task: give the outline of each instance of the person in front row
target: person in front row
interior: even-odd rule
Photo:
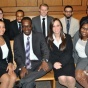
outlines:
[[[63,31],[63,27],[61,21],[57,18],[55,18],[51,21],[49,34],[47,40],[47,41],[50,51],[50,59],[49,59],[53,66],[54,73],[55,79],[59,81],[59,83],[67,87],[68,88],[75,88],[75,71],[74,60],[72,56],[73,47],[71,37],[70,35],[64,33]]]
[[[76,73],[76,79],[84,88],[88,88],[88,19],[81,21],[80,28],[79,30],[75,35],[73,39],[73,49],[74,53],[73,54],[76,66],[76,70],[75,75]]]
[[[8,40],[7,36],[4,35],[5,29],[5,25],[3,21],[1,19],[0,21],[0,81],[1,85],[0,83],[0,88],[13,88],[14,84],[16,80],[16,75],[14,71],[13,59],[10,45],[9,38]]]
[[[20,73],[21,80],[20,81],[19,86],[23,88],[35,88],[35,83],[34,81],[39,78],[46,74],[48,72],[52,69],[52,65],[48,62],[49,56],[49,52],[48,47],[46,43],[45,39],[42,33],[40,33],[32,31],[32,22],[31,18],[27,17],[24,17],[21,22],[22,22],[22,27],[23,33],[19,34],[14,40],[14,57],[17,64],[17,68],[19,69]]]

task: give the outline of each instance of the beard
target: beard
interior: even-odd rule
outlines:
[[[68,19],[70,19],[72,16],[73,15],[67,16],[64,14],[64,16]]]

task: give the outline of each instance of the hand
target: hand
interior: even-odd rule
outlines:
[[[42,61],[42,63],[39,68],[38,70],[39,72],[42,68],[44,71],[48,71],[49,69],[48,63],[46,61]]]
[[[54,64],[54,68],[57,69],[58,69],[62,68],[62,64],[59,62],[55,62]]]
[[[8,74],[12,74],[14,71],[14,65],[12,63],[8,63],[8,65],[6,71],[8,71]]]
[[[21,78],[25,77],[26,74],[28,74],[28,70],[24,67],[21,68],[20,76]]]

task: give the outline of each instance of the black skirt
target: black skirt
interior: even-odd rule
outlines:
[[[54,69],[53,67],[54,72],[54,76],[56,81],[57,81],[59,76],[64,76],[62,75],[67,76],[71,76],[75,78],[75,67],[74,63],[68,63],[68,64],[60,69]]]
[[[1,63],[0,61],[0,77],[4,74],[8,72],[6,70],[8,65],[6,61],[2,61]]]

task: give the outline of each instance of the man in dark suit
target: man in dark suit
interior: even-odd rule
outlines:
[[[46,43],[43,34],[38,32],[32,31],[32,22],[31,18],[27,17],[24,17],[21,22],[22,22],[22,27],[23,33],[21,33],[15,38],[14,39],[14,58],[17,64],[17,67],[20,71],[20,78],[21,76],[20,85],[23,88],[35,88],[35,82],[34,82],[36,79],[41,77],[51,70],[52,68],[51,64],[48,62],[49,56],[49,51]]]
[[[13,40],[15,36],[16,37],[21,31],[22,33],[21,26],[21,20],[24,16],[24,11],[22,10],[17,10],[16,13],[16,20],[13,20],[10,24],[10,39]]]
[[[43,34],[43,25],[42,24],[44,18],[45,20],[45,36],[44,34],[45,38],[48,34],[48,32],[50,28],[49,28],[51,20],[54,18],[50,16],[48,16],[48,14],[49,6],[46,4],[41,4],[39,7],[39,9],[40,15],[36,17],[35,16],[32,20],[33,28],[35,31],[42,32]]]
[[[0,7],[0,19],[4,21],[5,25],[5,27],[6,29],[4,34],[7,36],[8,36],[9,39],[10,35],[9,37],[10,25],[10,20],[9,19],[5,19],[4,16],[3,11]]]

